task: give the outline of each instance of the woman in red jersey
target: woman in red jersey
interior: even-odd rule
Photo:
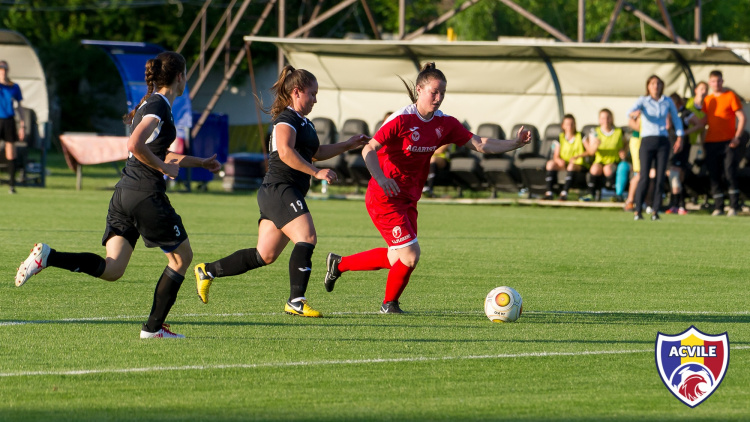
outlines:
[[[420,257],[420,249],[417,237],[417,204],[429,172],[430,158],[440,146],[452,143],[483,153],[498,154],[516,149],[530,142],[530,133],[521,127],[515,140],[502,140],[480,137],[466,130],[457,119],[441,112],[439,108],[445,96],[447,82],[444,74],[431,63],[426,63],[419,73],[414,90],[405,82],[412,103],[392,114],[363,149],[363,157],[372,176],[366,194],[366,207],[374,224],[388,244],[388,248],[377,248],[344,257],[331,253],[327,256],[326,290],[330,292],[343,272],[389,269],[384,300],[380,313],[403,313],[399,305],[399,299]]]

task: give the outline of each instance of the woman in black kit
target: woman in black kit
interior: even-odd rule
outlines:
[[[192,252],[186,231],[179,216],[171,205],[166,193],[166,177],[176,178],[180,167],[200,167],[216,172],[222,167],[215,157],[201,158],[173,153],[167,150],[177,136],[171,109],[176,97],[182,95],[186,85],[185,59],[176,52],[164,52],[147,61],[145,75],[148,91],[136,108],[124,118],[125,123],[131,124],[131,134],[128,140],[129,157],[109,205],[106,228],[102,241],[106,249],[106,260],[93,253],[71,253],[59,252],[42,243],[35,244],[30,255],[22,264],[16,276],[16,286],[21,286],[32,276],[48,266],[62,268],[110,281],[118,280],[124,273],[139,237],[143,237],[145,245],[150,248],[160,247],[169,261],[156,285],[151,312],[140,333],[140,338],[184,338],[184,335],[173,333],[164,322],[174,302],[192,260]]]
[[[203,303],[207,303],[209,289],[214,278],[238,275],[275,262],[290,240],[295,244],[289,262],[290,284],[290,296],[284,308],[287,314],[319,318],[322,314],[308,305],[305,294],[311,271],[311,259],[317,238],[312,218],[305,201],[305,195],[309,189],[311,176],[332,184],[338,178],[333,170],[315,168],[313,161],[324,160],[365,145],[370,138],[365,135],[355,135],[345,142],[321,146],[314,126],[305,116],[310,113],[315,103],[318,90],[317,80],[310,72],[287,65],[272,88],[275,98],[270,110],[273,120],[273,128],[270,140],[268,170],[257,196],[260,212],[257,247],[240,250],[215,262],[198,264],[195,269],[198,294]]]

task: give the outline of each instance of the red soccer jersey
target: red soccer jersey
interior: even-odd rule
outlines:
[[[411,104],[392,114],[383,124],[373,137],[383,147],[377,152],[380,166],[386,176],[395,180],[401,190],[396,200],[418,201],[429,173],[429,161],[435,150],[441,146],[452,143],[462,147],[474,136],[456,118],[444,114],[438,109],[430,120],[425,120],[418,114],[416,104]],[[368,185],[369,194],[382,201],[390,200],[373,178]]]

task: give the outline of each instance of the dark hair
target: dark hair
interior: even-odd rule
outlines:
[[[408,95],[412,103],[417,103],[417,98],[416,87],[428,83],[433,79],[437,79],[447,83],[447,81],[443,72],[436,68],[435,62],[428,62],[423,65],[417,77],[415,85],[411,85],[401,77],[399,77],[407,89]]]
[[[722,79],[723,79],[723,75],[721,71],[719,70],[714,70],[710,72],[709,77],[718,77]]]
[[[170,51],[159,53],[155,58],[147,60],[145,67],[145,81],[147,85],[147,93],[133,109],[130,113],[126,114],[123,118],[124,123],[131,124],[138,108],[156,91],[160,88],[171,85],[175,80],[179,74],[184,73],[186,68],[186,62],[184,58],[181,54]]]
[[[663,95],[664,83],[664,82],[661,78],[656,75],[652,75],[647,78],[646,85],[646,96],[650,95],[648,91],[648,86],[651,80],[656,79],[661,85],[661,91],[659,92],[659,96]]]
[[[262,103],[258,104],[265,113],[270,114],[274,120],[287,106],[292,105],[292,99],[291,95],[294,89],[296,88],[302,91],[310,87],[313,83],[317,81],[314,75],[309,71],[302,69],[296,69],[290,65],[286,65],[281,71],[278,79],[271,89],[275,97],[270,109],[263,108]]]
[[[670,95],[670,98],[675,105],[676,107],[679,100],[679,102],[682,106],[683,105],[685,104],[685,101],[683,97],[677,93],[675,92]]]
[[[607,108],[604,108],[600,110],[599,113],[605,112],[609,114],[609,116],[613,118],[613,114],[611,110]]]
[[[578,132],[578,130],[576,128],[576,118],[571,114],[567,114],[563,116],[563,121],[565,121],[565,119],[569,119],[573,121],[573,132]]]

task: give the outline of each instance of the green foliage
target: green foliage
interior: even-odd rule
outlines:
[[[460,40],[495,40],[499,36],[517,36],[551,38],[551,35],[502,3],[494,0],[485,0],[448,21],[448,24],[456,28]],[[718,33],[721,40],[742,41],[750,41],[750,34],[746,29],[750,23],[750,18],[746,12],[747,2],[703,1],[702,12],[703,16],[702,39],[712,33]],[[577,40],[578,2],[566,0],[516,0],[517,4],[563,33],[573,40]],[[631,13],[623,10],[617,18],[611,41],[670,41],[667,37],[645,24],[642,33],[640,20]],[[614,10],[615,2],[610,0],[586,0],[585,41],[596,41],[600,40]],[[689,41],[694,41],[694,0],[664,1],[676,31],[681,37]],[[663,25],[660,11],[655,1],[630,1],[637,8]]]

